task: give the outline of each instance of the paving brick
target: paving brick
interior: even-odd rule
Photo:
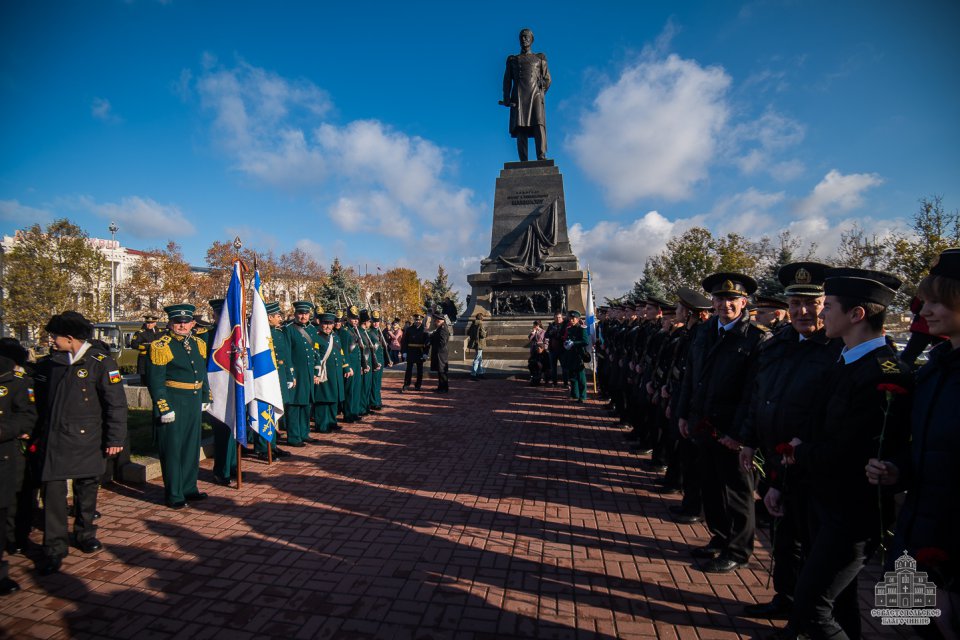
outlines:
[[[461,638],[465,640],[512,638],[746,638],[773,627],[770,622],[739,617],[740,606],[769,599],[769,539],[760,533],[756,556],[748,568],[720,576],[701,573],[688,551],[709,541],[704,526],[673,524],[667,510],[678,498],[657,494],[657,477],[641,469],[618,428],[596,401],[574,406],[559,389],[531,388],[515,380],[453,381],[450,395],[397,394],[399,378],[385,379],[386,410],[334,434],[318,435],[322,444],[289,451],[294,455],[272,465],[246,460],[243,491],[211,484],[211,461],[201,464],[201,486],[210,498],[179,512],[163,509],[159,481],[136,488],[113,486],[100,492],[102,554],[70,554],[62,575],[39,578],[26,557],[10,557],[11,573],[24,590],[0,601],[0,629],[15,638],[260,638]],[[879,571],[871,565],[861,580],[862,598],[868,603]],[[866,638],[894,633],[865,619]]]

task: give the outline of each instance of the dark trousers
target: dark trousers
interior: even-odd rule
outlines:
[[[4,541],[0,546],[0,580],[4,580],[8,578],[8,563],[2,559],[6,550],[7,530],[8,514],[10,510],[6,507],[0,507],[0,541]]]
[[[567,383],[567,378],[566,371],[562,368],[561,361],[562,352],[548,350],[547,352],[549,361],[549,381],[553,383],[559,382],[561,375],[563,383]],[[560,369],[558,374],[558,365]]]
[[[697,467],[701,482],[701,492],[706,523],[713,538],[711,544],[721,548],[724,556],[745,563],[753,552],[755,525],[753,475],[740,467],[738,452],[727,449],[714,440],[706,440],[698,443],[700,454]]]
[[[49,557],[60,558],[67,555],[69,547],[68,529],[67,480],[57,480],[43,482],[44,504],[44,536],[43,540],[44,554]],[[74,515],[74,531],[77,541],[89,540],[96,537],[97,527],[93,519],[96,508],[99,481],[98,477],[73,479]]]
[[[449,390],[448,377],[448,370],[446,365],[439,367],[438,376],[438,385],[437,389],[444,392]]]
[[[771,527],[772,552],[773,560],[773,584],[775,592],[781,597],[792,600],[796,589],[797,579],[802,563],[801,529],[806,527],[806,508],[804,500],[798,492],[791,493],[783,492],[784,516],[772,520]]]
[[[864,565],[868,554],[868,543],[863,535],[856,535],[857,524],[843,521],[837,514],[831,514],[811,500],[810,517],[812,528],[810,548],[797,580],[792,611],[788,626],[814,640],[829,638],[842,640],[861,637],[861,624],[857,590],[857,576]]]
[[[414,367],[416,368],[416,388],[420,388],[422,384],[423,374],[423,361],[421,357],[417,356],[407,358],[406,367],[403,386],[409,386],[411,382],[412,374]]]
[[[519,161],[528,161],[528,142],[531,132],[535,140],[537,159],[542,160],[546,159],[546,146],[547,142],[546,135],[545,126],[541,124],[524,127],[518,127],[516,136],[518,149]]]
[[[701,474],[697,471],[697,466],[700,455],[698,446],[691,438],[681,438],[677,442],[678,456],[678,463],[680,467],[680,479],[683,495],[681,506],[685,514],[692,515],[700,515],[703,510],[703,499],[701,487]]]

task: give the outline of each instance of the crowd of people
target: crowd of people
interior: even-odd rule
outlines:
[[[147,314],[131,345],[139,350],[137,372],[141,383],[149,389],[166,506],[177,511],[206,498],[198,480],[202,427],[204,419],[213,427],[213,481],[228,486],[237,479],[237,454],[281,460],[289,454],[277,444],[297,448],[320,443],[319,435],[341,430],[340,422],[355,423],[383,408],[382,377],[384,368],[406,359],[404,392],[409,392],[414,371],[416,392],[421,388],[425,361],[437,375],[437,392],[448,392],[447,344],[451,335],[448,318],[439,307],[428,319],[417,313],[404,331],[397,322],[383,328],[380,312],[353,307],[328,313],[308,301],[296,301],[292,318],[285,319],[278,302],[266,304],[273,353],[283,398],[283,414],[276,426],[285,436],[268,437],[248,428],[245,433],[249,446],[239,448],[232,428],[208,413],[212,399],[207,372],[223,346],[214,344],[216,324],[197,324],[194,305],[177,304],[166,307],[166,329],[159,330],[157,314]],[[43,546],[37,569],[42,576],[58,573],[71,545],[67,515],[73,513],[73,543],[82,553],[94,553],[103,548],[96,536],[97,496],[102,481],[111,479],[119,456],[129,456],[127,400],[121,372],[107,345],[94,338],[94,324],[75,311],[54,314],[45,327],[50,353],[31,363],[27,350],[11,337],[0,340],[0,542],[0,596],[16,592],[20,586],[9,577],[3,553],[26,553],[36,516],[42,514]],[[224,300],[208,301],[218,319]],[[68,480],[73,491],[73,507],[68,509]]]
[[[785,297],[756,299],[766,325],[751,314],[749,298],[758,290],[755,280],[740,273],[714,273],[701,283],[710,297],[689,288],[678,289],[675,301],[653,297],[601,310],[598,375],[601,392],[636,453],[651,456],[645,466],[662,475],[662,492],[683,495],[680,504],[671,509],[678,524],[705,523],[711,536],[708,545],[690,550],[704,572],[725,573],[745,566],[753,552],[757,522],[766,515],[771,525],[774,599],[744,607],[744,615],[788,620],[772,637],[859,638],[862,632],[856,579],[869,557],[880,551],[888,569],[907,552],[941,589],[935,629],[957,631],[960,565],[960,345],[960,248],[946,251],[919,286],[920,312],[937,344],[917,372],[916,349],[903,359],[884,332],[886,312],[902,282],[887,273],[804,262],[785,265],[778,273]]]
[[[940,624],[956,624],[960,551],[960,285],[960,248],[945,251],[919,286],[918,313],[934,346],[918,371],[915,348],[899,355],[884,329],[887,310],[902,282],[887,273],[798,261],[779,270],[784,297],[756,296],[757,282],[744,274],[724,272],[703,279],[703,291],[678,288],[675,301],[653,296],[599,310],[596,361],[601,396],[650,470],[662,474],[662,492],[683,495],[673,514],[679,524],[705,523],[711,535],[709,543],[690,552],[705,572],[724,573],[745,566],[753,553],[758,521],[768,519],[771,526],[774,598],[769,602],[744,606],[745,615],[788,620],[775,637],[860,638],[857,575],[878,549],[889,563],[908,552],[942,589]],[[79,313],[68,311],[53,316],[45,327],[52,351],[34,364],[15,340],[0,340],[0,537],[7,552],[20,553],[27,545],[39,490],[43,491],[43,576],[58,572],[69,548],[67,480],[73,487],[74,544],[84,553],[98,552],[96,498],[108,461],[127,451],[127,406],[120,371],[106,346],[93,339],[93,325]],[[285,319],[277,302],[265,305],[283,394],[282,441],[249,431],[250,455],[277,460],[288,454],[276,444],[299,448],[321,442],[320,437],[383,409],[382,369],[404,358],[406,367],[401,393],[421,390],[425,362],[438,374],[436,392],[447,393],[449,319],[441,310],[413,317],[409,327],[383,326],[379,312],[349,308],[328,313],[308,301],[296,301],[292,319]],[[166,306],[167,330],[159,331],[150,315],[133,343],[141,349],[138,371],[151,396],[167,508],[182,509],[207,497],[197,484],[202,415],[212,400],[206,372],[217,356],[216,326],[197,327],[192,304]],[[558,313],[546,328],[537,320],[528,336],[530,384],[567,386],[574,402],[586,401],[590,345],[580,312]],[[231,428],[210,417],[214,432],[214,480],[225,485],[235,480],[238,448]],[[467,347],[475,352],[471,375],[482,379],[486,330],[482,313],[467,327]],[[17,591],[0,554],[0,595]],[[218,318],[223,300],[209,301]]]

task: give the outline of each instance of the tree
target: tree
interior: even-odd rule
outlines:
[[[920,199],[920,208],[913,214],[911,225],[912,234],[894,233],[885,242],[886,256],[886,268],[902,279],[904,283],[898,300],[899,306],[906,306],[910,298],[916,294],[918,284],[929,272],[930,266],[943,250],[952,247],[960,246],[960,212],[949,213],[944,210],[941,196]]]
[[[784,294],[784,288],[778,278],[779,269],[787,264],[801,260],[812,260],[815,253],[816,245],[812,244],[804,251],[802,238],[793,236],[789,230],[785,230],[778,235],[776,245],[772,245],[767,238],[763,238],[762,243],[769,247],[769,251],[764,251],[761,260],[761,270],[758,278],[759,292],[765,295],[780,295]]]
[[[875,236],[869,238],[859,223],[855,222],[850,229],[841,233],[840,244],[837,251],[836,262],[837,266],[870,269],[880,269],[885,261],[885,250],[884,243]]]
[[[331,264],[326,280],[317,289],[315,300],[325,309],[331,309],[344,308],[349,305],[363,305],[364,301],[361,297],[359,278],[353,268],[344,268],[336,256]]]
[[[667,294],[667,290],[663,283],[655,276],[651,274],[649,269],[645,267],[644,272],[640,280],[634,283],[633,290],[625,297],[631,301],[636,301],[641,299],[645,299],[649,296],[654,296],[663,299],[673,297]]]
[[[664,251],[647,260],[644,269],[644,279],[660,281],[669,292],[684,286],[699,290],[704,277],[717,270],[717,260],[712,248],[714,241],[711,231],[702,227],[693,227],[677,237],[671,237]]]
[[[715,239],[711,247],[717,259],[716,271],[736,272],[754,277],[758,275],[758,268],[760,259],[769,243],[769,239],[764,239],[759,242],[753,242],[737,233],[729,233],[724,237]]]
[[[156,249],[143,252],[131,267],[129,276],[120,289],[120,295],[126,310],[135,312],[158,311],[171,304],[187,302],[196,306],[199,313],[209,317],[211,312],[207,306],[207,299],[214,297],[215,293],[211,286],[214,281],[204,275],[194,274],[190,266],[183,257],[180,247],[175,242],[169,241],[164,250]]]
[[[402,268],[394,268],[385,272],[382,276],[378,276],[379,294],[379,305],[382,311],[391,318],[395,317],[406,318],[422,310],[422,295],[420,279],[416,271],[412,269]]]
[[[456,314],[458,317],[461,311],[462,305],[459,299],[459,293],[451,288],[448,279],[448,274],[442,264],[438,266],[438,270],[436,278],[432,281],[425,283],[425,299],[424,304],[431,309],[441,305],[448,299],[456,309]]]
[[[91,244],[87,233],[67,219],[57,219],[43,230],[38,223],[15,234],[15,246],[3,259],[4,321],[24,334],[36,335],[53,314],[66,310],[77,310],[94,322],[103,320],[108,316],[110,268],[105,256],[99,249]]]
[[[325,270],[311,257],[301,249],[297,248],[280,256],[279,263],[279,275],[290,295],[292,301],[310,297],[315,298],[319,296],[326,278]]]
[[[243,247],[239,255],[247,270],[245,274],[245,286],[252,286],[255,269],[259,269],[265,298],[269,300],[275,298],[282,287],[281,278],[282,268],[271,251],[263,252],[251,248]],[[214,241],[207,250],[205,260],[209,270],[206,276],[207,286],[212,293],[211,297],[222,297],[226,294],[237,256],[237,252],[232,241],[225,242]]]

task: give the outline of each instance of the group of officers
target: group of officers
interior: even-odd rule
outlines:
[[[865,475],[866,462],[908,450],[911,372],[884,335],[885,312],[902,282],[887,273],[835,267],[813,262],[796,262],[778,270],[785,297],[751,299],[759,285],[742,273],[714,273],[701,282],[707,295],[681,287],[673,301],[654,296],[600,310],[599,384],[612,416],[619,418],[634,451],[651,455],[647,468],[663,474],[662,493],[683,495],[680,504],[670,508],[677,523],[705,522],[711,536],[708,545],[690,550],[705,572],[724,573],[745,566],[754,548],[757,509],[773,515],[773,601],[744,607],[746,615],[790,620],[776,637],[860,638],[856,577],[867,558],[883,541],[882,535],[893,516],[892,492],[880,491]],[[765,322],[759,322],[751,307],[759,308]],[[758,494],[764,506],[754,506]]]

